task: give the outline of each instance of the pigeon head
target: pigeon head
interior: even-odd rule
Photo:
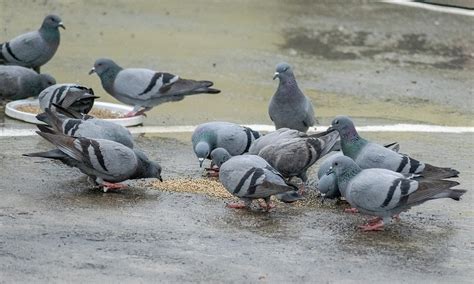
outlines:
[[[358,137],[353,121],[347,116],[339,115],[341,116],[336,116],[333,120],[330,127],[329,127],[327,131],[329,132],[334,131],[338,131],[342,138],[345,139],[351,139],[355,137]]]
[[[345,156],[338,156],[333,160],[332,165],[328,172],[325,174],[329,175],[335,173],[338,181],[338,183],[344,182],[348,182],[352,177],[361,171],[360,167],[349,157]]]
[[[204,142],[200,141],[202,142],[197,143],[194,150],[199,161],[200,165],[201,168],[204,160],[204,159],[208,158],[210,154],[210,147],[208,143]]]
[[[105,58],[101,58],[96,60],[92,69],[90,70],[89,75],[96,73],[100,76],[106,73],[110,70],[120,69],[120,68],[113,60]]]
[[[288,63],[282,62],[284,63],[279,63],[276,67],[275,74],[274,72],[273,80],[274,80],[279,77],[280,81],[284,81],[285,79],[290,78],[294,76],[291,67]]]
[[[341,196],[341,194],[337,185],[336,177],[335,173],[329,173],[331,174],[326,174],[322,175],[318,182],[316,186],[322,195],[324,199],[329,198],[329,199],[333,199],[337,198]]]
[[[136,178],[156,178],[162,181],[161,172],[162,171],[161,166],[157,163],[149,160],[147,156],[141,151],[137,149],[133,149],[140,162],[139,165],[135,179]]]
[[[220,166],[232,157],[231,156],[227,150],[223,148],[215,148],[211,153],[211,158],[214,164],[218,166],[218,167],[222,167]]]
[[[43,90],[50,86],[57,84],[55,78],[48,74],[39,74],[38,76],[39,78],[41,90]]]
[[[65,27],[60,17],[56,15],[52,14],[45,17],[42,24],[42,28],[51,29],[56,29],[60,27],[64,29],[65,29]]]

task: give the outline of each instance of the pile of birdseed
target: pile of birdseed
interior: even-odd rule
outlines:
[[[93,108],[88,114],[95,117],[95,118],[106,119],[110,119],[119,118],[120,114],[107,109],[103,109]],[[40,108],[38,106],[30,105],[21,105],[16,108],[18,111],[30,113],[35,114],[37,114],[41,112]]]
[[[180,179],[169,179],[162,181],[164,182],[156,181],[151,183],[151,186],[157,188],[161,190],[173,192],[186,192],[193,193],[202,194],[221,199],[229,199],[234,197],[223,187],[221,183],[215,180],[207,179],[200,179],[182,178]]]

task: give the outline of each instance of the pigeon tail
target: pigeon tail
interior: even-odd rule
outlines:
[[[36,119],[49,125],[51,124],[49,120],[48,115],[44,112],[36,115]]]
[[[304,197],[297,192],[295,191],[291,191],[293,192],[287,192],[279,194],[276,195],[276,198],[280,201],[286,203],[292,203],[296,201],[304,199]]]
[[[61,106],[54,103],[52,105],[55,107],[57,112],[68,117],[69,118],[79,119],[86,120],[92,118],[94,117],[86,114],[83,114],[77,111],[71,109],[67,109]]]
[[[447,168],[437,167],[429,164],[425,164],[425,168],[424,168],[422,173],[421,173],[424,177],[429,178],[444,179],[448,178],[459,177],[458,176],[460,172],[456,170],[451,168]]]
[[[461,189],[451,189],[449,192],[449,198],[450,198],[454,200],[458,201],[460,200],[462,195],[467,192],[467,190]]]
[[[67,158],[68,156],[58,149],[54,149],[49,151],[41,152],[29,153],[23,154],[23,156],[32,157],[39,157],[52,159],[56,159],[61,160]]]
[[[48,126],[43,125],[39,124],[36,125],[37,127],[41,132],[53,134],[58,134],[58,132],[54,129]]]

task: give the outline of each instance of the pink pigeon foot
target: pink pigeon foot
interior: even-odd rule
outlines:
[[[243,202],[231,202],[226,205],[226,207],[231,208],[238,209],[242,209],[247,208],[246,204]]]
[[[384,227],[384,223],[383,220],[378,220],[380,221],[372,224],[367,224],[359,226],[363,231],[382,231]]]
[[[128,186],[124,184],[118,183],[114,183],[104,182],[102,183],[103,191],[106,192],[110,190],[118,190],[127,188]]]
[[[383,219],[380,217],[376,217],[372,218],[368,220],[368,224],[375,224],[381,221]]]
[[[347,208],[343,211],[346,213],[350,213],[354,214],[359,213],[358,209],[356,208]]]
[[[400,222],[401,220],[400,216],[398,215],[400,214],[395,214],[397,215],[392,216],[392,219],[397,222]]]
[[[259,200],[259,206],[265,211],[269,211],[274,208],[275,208],[275,206],[272,202],[268,202],[268,203],[264,200]]]

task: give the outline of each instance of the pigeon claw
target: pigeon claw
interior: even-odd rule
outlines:
[[[359,226],[360,229],[365,232],[366,231],[382,231],[384,228],[384,224],[383,220],[379,220],[379,221],[373,224],[367,224]]]
[[[118,190],[127,188],[127,185],[119,183],[113,183],[106,182],[102,183],[103,192],[108,192],[110,190]]]
[[[243,202],[231,202],[226,205],[226,207],[236,209],[243,209],[247,208],[246,204]]]
[[[347,208],[343,211],[346,213],[350,213],[354,214],[359,213],[358,209],[356,208]]]
[[[272,202],[267,202],[264,200],[259,200],[259,205],[264,211],[268,212],[272,209],[276,207],[275,206]]]

